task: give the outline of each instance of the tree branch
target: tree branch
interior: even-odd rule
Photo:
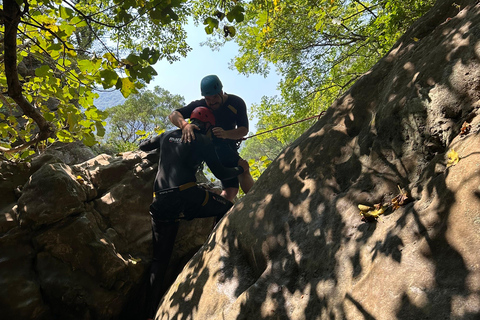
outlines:
[[[354,2],[357,2],[359,4],[366,10],[376,18],[374,19],[377,19],[377,15],[372,11],[371,12],[370,8],[366,7],[363,3],[358,0],[354,0]]]
[[[22,94],[22,88],[19,80],[17,66],[17,30],[22,14],[18,5],[15,0],[4,0],[4,12],[5,34],[4,42],[5,54],[5,58],[4,63],[8,89],[8,96],[16,102],[19,108],[23,111],[24,115],[33,119],[39,127],[39,132],[34,140],[29,142],[8,151],[2,150],[4,152],[14,152],[26,148],[39,141],[45,140],[53,135],[55,131],[51,125],[43,116]]]

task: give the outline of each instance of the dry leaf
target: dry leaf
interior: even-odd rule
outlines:
[[[470,132],[471,128],[471,125],[465,121],[462,126],[461,131],[461,133],[459,133],[463,136],[466,135]]]
[[[410,200],[410,198],[407,191],[399,186],[398,187],[400,193],[391,200],[392,211],[394,211],[406,203]]]
[[[455,149],[451,149],[451,150],[447,155],[449,159],[447,163],[447,167],[456,165],[459,161],[459,157],[458,153],[453,150]]]

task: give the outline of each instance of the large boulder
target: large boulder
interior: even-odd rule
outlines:
[[[476,1],[439,1],[434,8],[405,34],[388,54],[346,92],[313,127],[282,152],[259,179],[250,192],[230,212],[183,270],[162,300],[155,319],[480,319],[480,133],[480,4]],[[365,215],[379,213],[373,205],[386,205],[384,214],[376,221]],[[371,210],[361,215],[359,205],[370,206]]]
[[[30,163],[22,166],[3,163],[0,168],[2,182],[1,189],[7,192],[0,218],[0,306],[2,319],[143,319],[146,284],[152,253],[149,205],[152,200],[153,181],[156,173],[158,156],[141,152],[129,152],[118,156],[100,155],[77,164],[67,164],[57,155],[42,154]],[[185,264],[204,243],[213,227],[213,218],[181,222],[165,284],[170,284]],[[65,155],[70,153],[57,148],[57,153]]]

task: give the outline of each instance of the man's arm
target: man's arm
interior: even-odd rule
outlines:
[[[198,126],[188,123],[180,112],[175,110],[169,116],[169,118],[170,122],[182,130],[182,142],[190,142],[194,140],[195,140],[194,129],[195,129],[199,130]]]
[[[236,110],[236,128],[231,130],[225,130],[219,127],[215,127],[212,131],[217,138],[235,140],[239,140],[248,134],[249,130],[249,124],[246,107],[244,100],[237,96],[232,95],[233,102],[233,106]]]
[[[248,129],[245,127],[240,127],[230,130],[224,130],[223,128],[219,127],[215,127],[211,130],[217,138],[226,139],[237,140],[241,139],[246,135],[248,134]]]
[[[159,142],[163,134],[162,135],[158,135],[152,138],[144,140],[143,142],[139,144],[139,149],[143,151],[151,151],[156,149],[159,148],[160,144]]]
[[[243,173],[244,171],[249,169],[247,161],[240,162],[238,166],[232,168],[224,167],[221,163],[217,156],[212,142],[207,138],[203,135],[199,135],[197,142],[198,146],[203,158],[212,172],[218,179],[222,180],[226,180],[231,179]]]
[[[184,126],[188,125],[188,123],[180,112],[176,110],[174,110],[168,117],[171,123],[178,127],[178,128],[183,129]]]

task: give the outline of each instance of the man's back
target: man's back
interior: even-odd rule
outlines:
[[[207,137],[199,132],[195,132],[196,139],[189,143],[185,143],[181,142],[182,132],[180,129],[163,133],[163,134],[147,140],[139,145],[140,149],[144,151],[160,150],[158,170],[154,187],[154,191],[172,188],[191,182],[196,182],[195,174],[202,162],[205,161],[214,174],[219,179],[227,179],[232,178],[243,172],[242,167],[228,168],[223,167],[217,157],[211,140]]]

